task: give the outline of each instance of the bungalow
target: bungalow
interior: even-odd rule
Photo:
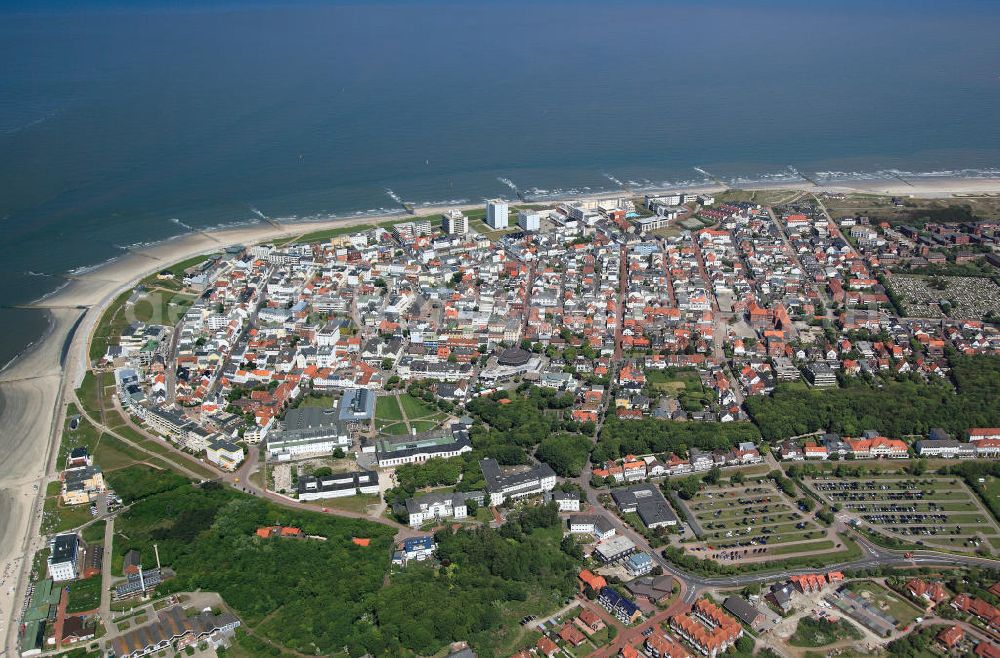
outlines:
[[[560,650],[556,643],[546,636],[542,636],[536,643],[536,647],[540,655],[550,658]]]
[[[559,637],[573,646],[576,647],[585,642],[586,641],[586,637],[575,625],[568,621],[563,626],[558,633]]]
[[[953,649],[961,642],[965,635],[965,633],[961,626],[956,624],[946,628],[939,632],[936,637],[937,641],[949,649]]]

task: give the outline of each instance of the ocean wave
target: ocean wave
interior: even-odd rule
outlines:
[[[54,118],[62,112],[62,108],[53,110],[39,117],[19,125],[4,129],[0,129],[0,135],[10,136],[30,129],[46,122]]]
[[[466,198],[458,198],[456,199],[451,199],[439,201],[427,201],[416,204],[419,207],[423,208],[428,207],[451,206],[464,205],[470,203],[470,200]]]
[[[71,276],[81,276],[121,259],[123,255],[116,255],[98,263],[80,266],[67,271],[67,274]]]

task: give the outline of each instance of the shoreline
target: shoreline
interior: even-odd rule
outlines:
[[[371,225],[392,220],[403,221],[440,214],[449,209],[469,210],[482,208],[482,203],[416,207],[414,216],[404,212],[341,217],[273,224],[265,222],[209,230],[197,230],[140,248],[131,248],[118,257],[69,278],[63,285],[27,306],[45,311],[49,321],[47,330],[0,370],[0,426],[4,427],[0,447],[7,469],[0,477],[0,506],[7,518],[6,530],[0,537],[0,564],[16,564],[21,576],[12,597],[6,589],[0,593],[0,611],[7,650],[12,652],[16,634],[15,618],[27,584],[24,566],[30,566],[31,554],[41,544],[39,511],[47,483],[59,470],[55,463],[68,394],[78,387],[89,365],[88,347],[91,333],[110,302],[144,278],[174,264],[193,257],[213,253],[233,244],[249,245],[329,229]],[[743,190],[877,194],[944,198],[959,195],[1000,194],[1000,178],[947,178],[928,180],[899,181],[876,180],[817,186],[807,182],[780,181],[738,187]],[[664,192],[681,188],[657,190],[596,192],[557,199],[515,201],[511,204],[555,204],[569,200],[589,200],[617,195]],[[718,184],[683,188],[684,193],[718,193],[730,188]],[[30,491],[31,485],[38,485],[38,491]]]

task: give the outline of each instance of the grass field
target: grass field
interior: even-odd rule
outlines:
[[[407,393],[399,396],[399,402],[403,410],[411,421],[438,414],[437,410],[411,395]]]
[[[69,591],[67,607],[67,613],[74,613],[88,611],[98,608],[100,604],[102,579],[98,576],[83,580],[73,581],[66,586]]]
[[[95,522],[85,527],[82,532],[82,538],[87,543],[101,542],[104,538],[106,526],[106,521],[102,519]]]
[[[91,519],[90,506],[86,504],[69,507],[63,506],[57,497],[48,497],[44,500],[42,530],[46,533],[54,533],[63,532],[78,527]]]
[[[709,404],[711,396],[704,387],[698,373],[692,370],[678,369],[670,369],[662,371],[652,370],[646,372],[647,384],[651,389],[662,392],[677,398],[684,409],[688,411],[699,411]]]
[[[174,326],[178,323],[194,300],[195,296],[171,291],[157,290],[152,290],[143,298],[137,301],[132,307],[131,311],[135,319],[141,322]]]
[[[376,402],[376,409],[375,413],[377,422],[395,422],[403,420],[402,412],[395,396],[379,396]]]
[[[399,422],[400,423],[394,423],[380,427],[379,431],[386,435],[397,436],[408,434],[407,426],[403,423]]]
[[[380,501],[379,496],[375,495],[361,494],[339,498],[333,498],[316,501],[305,502],[304,505],[308,505],[317,508],[330,508],[362,513],[367,513],[367,508],[371,505],[377,505]]]
[[[831,505],[835,505],[859,521],[864,528],[906,543],[966,552],[981,550],[994,553],[1000,541],[1000,528],[994,518],[980,507],[976,496],[960,478],[950,476],[867,475],[863,478],[814,478],[807,480],[807,485]]]

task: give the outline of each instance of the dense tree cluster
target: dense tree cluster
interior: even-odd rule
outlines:
[[[352,655],[359,655],[366,650],[376,655],[432,655],[450,642],[468,639],[481,655],[490,655],[491,634],[514,628],[532,598],[542,597],[549,608],[575,592],[575,575],[580,564],[571,546],[562,547],[558,515],[553,505],[528,509],[513,516],[499,531],[485,526],[453,533],[444,530],[436,536],[440,566],[410,566],[394,576],[375,598],[373,621],[359,624],[355,644],[348,644]]]
[[[158,544],[160,558],[178,574],[164,583],[161,591],[218,591],[239,616],[263,635],[301,652],[333,654],[355,637],[357,621],[370,611],[368,601],[382,586],[393,534],[391,528],[359,520],[336,518],[305,510],[288,510],[236,492],[211,482],[195,487],[183,480],[173,488],[146,495],[120,516],[116,523],[115,552],[120,555],[133,548],[151,557],[153,543]],[[327,540],[262,540],[254,535],[258,527],[279,524],[301,527],[306,534],[324,536]],[[368,537],[372,541],[366,548],[354,544],[351,537]],[[142,474],[132,473],[130,480],[142,481]]]
[[[936,634],[941,629],[937,627],[925,627],[914,631],[900,638],[889,643],[886,648],[888,655],[900,658],[921,658],[925,656],[934,655],[930,650]]]
[[[962,356],[951,354],[953,385],[945,380],[925,382],[910,378],[880,382],[882,387],[873,387],[859,380],[847,380],[845,388],[828,390],[808,388],[801,384],[780,383],[770,396],[752,396],[745,401],[748,411],[765,439],[772,441],[820,430],[855,436],[867,429],[873,429],[888,436],[896,437],[911,434],[926,434],[932,427],[941,427],[960,437],[970,427],[1000,425],[1000,408],[996,393],[1000,388],[1000,357],[986,356]]]
[[[576,422],[568,417],[574,400],[572,394],[557,392],[551,389],[522,385],[515,392],[503,391],[469,401],[467,411],[480,421],[470,431],[477,458],[492,457],[503,465],[527,464],[529,452],[536,446],[543,444],[535,454],[537,458],[548,463],[561,475],[578,475],[587,462],[586,454],[589,450],[589,440],[584,437],[593,434],[593,424]]]
[[[752,424],[745,422],[719,423],[667,421],[654,419],[621,420],[609,415],[602,429],[599,441],[592,454],[592,461],[597,463],[631,454],[641,454],[673,452],[684,456],[691,447],[707,450],[730,448],[743,441],[760,441],[760,432]]]
[[[588,462],[592,445],[590,439],[579,435],[563,434],[543,438],[535,453],[536,458],[550,465],[559,476],[566,477],[573,477],[578,476]]]

